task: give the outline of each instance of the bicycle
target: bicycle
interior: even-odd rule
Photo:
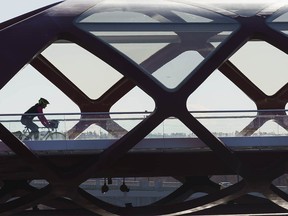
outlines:
[[[51,120],[50,123],[51,124],[54,126],[50,128],[44,127],[40,127],[38,128],[47,130],[46,132],[44,131],[40,131],[38,140],[65,140],[66,138],[65,134],[61,133],[62,132],[57,132],[58,124],[59,126],[59,121],[57,120]],[[22,132],[20,131],[15,132],[14,135],[18,137],[21,141],[31,140],[35,140],[33,136],[30,136],[31,130],[27,127],[25,126],[24,130]]]

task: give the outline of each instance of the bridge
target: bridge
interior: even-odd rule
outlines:
[[[36,8],[0,23],[0,162],[0,215],[79,215],[124,216],[182,215],[288,215],[287,168],[287,122],[288,86],[287,82],[288,6],[286,1],[238,1],[159,0],[152,1],[130,0],[121,1],[99,0],[53,1]],[[59,120],[59,127],[45,136],[45,132],[40,140],[24,140],[19,114],[38,101],[41,96],[51,101],[45,112],[49,120]]]
[[[259,213],[259,205],[265,204],[265,208],[260,211],[263,215],[275,212],[286,212],[283,208],[283,194],[288,190],[286,182],[286,171],[288,144],[287,132],[271,122],[276,120],[281,121],[287,117],[276,114],[280,110],[270,110],[268,115],[266,110],[259,118],[271,119],[270,124],[261,130],[257,130],[253,136],[246,136],[248,129],[252,131],[251,125],[241,131],[235,130],[235,122],[240,125],[248,120],[251,124],[255,118],[255,110],[241,111],[231,111],[191,112],[192,115],[198,115],[198,120],[206,123],[206,128],[219,129],[212,133],[231,154],[239,166],[235,170],[231,164],[226,164],[227,156],[215,153],[209,145],[192,133],[187,131],[187,128],[173,117],[167,119],[146,137],[133,145],[126,153],[118,157],[118,151],[111,155],[117,158],[117,163],[104,164],[105,169],[94,172],[89,171],[89,178],[81,182],[81,178],[77,180],[79,189],[103,201],[126,207],[119,207],[127,214],[125,209],[132,206],[143,211],[144,207],[154,202],[164,205],[168,203],[170,199],[188,199],[192,203],[207,199],[215,198],[215,207],[201,210],[194,213],[190,209],[190,215],[201,215],[220,214],[224,212],[232,214],[241,213]],[[2,164],[0,168],[1,174],[4,184],[3,189],[8,194],[2,193],[2,200],[13,192],[18,195],[27,189],[26,193],[33,188],[39,191],[54,184],[55,179],[51,178],[49,172],[55,172],[65,183],[62,189],[66,187],[71,188],[75,183],[72,179],[90,169],[91,164],[99,162],[103,156],[122,140],[129,131],[122,131],[120,136],[109,137],[107,132],[94,127],[89,128],[75,136],[75,127],[67,128],[68,123],[79,121],[76,117],[82,116],[78,113],[70,114],[47,114],[47,118],[60,120],[58,131],[66,136],[52,139],[29,140],[25,141],[21,140],[15,130],[22,128],[19,115],[1,115],[1,122],[10,133],[7,137],[0,142],[0,152]],[[121,122],[119,126],[136,125],[147,118],[152,113],[144,112],[133,113],[86,113],[84,121],[101,121],[101,125]],[[27,212],[32,215],[37,213],[39,207],[48,214],[52,204],[48,202],[47,206],[42,204]],[[56,204],[62,206],[57,212],[61,214],[69,214],[71,207],[63,207],[63,200]],[[221,121],[229,122],[225,131],[220,131],[216,121]],[[112,116],[118,115],[114,118],[103,118],[103,116]],[[81,210],[81,214],[92,214]],[[221,205],[217,204],[220,200],[224,200]],[[251,184],[256,180],[258,185]],[[281,207],[274,205],[281,203]],[[250,199],[254,200],[252,206]],[[254,124],[256,128],[260,125]]]

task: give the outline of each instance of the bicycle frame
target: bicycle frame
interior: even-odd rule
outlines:
[[[39,132],[39,140],[65,140],[66,138],[65,134],[56,131],[58,130],[53,128],[54,129],[43,127],[39,127],[40,129],[44,129],[48,131],[45,131],[43,130]],[[30,135],[31,131],[29,128],[25,127],[23,131],[21,136],[18,138],[22,140],[22,141]],[[28,140],[33,140],[32,137]]]

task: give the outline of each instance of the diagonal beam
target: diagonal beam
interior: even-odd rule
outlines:
[[[17,138],[5,127],[0,123],[0,137],[3,142],[15,153],[28,163],[31,168],[32,168],[41,175],[47,180],[51,182],[56,181],[54,180],[59,180],[58,176],[54,170],[50,169],[50,165],[48,164],[35,154],[22,142]]]

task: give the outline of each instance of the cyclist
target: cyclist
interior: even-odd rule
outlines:
[[[37,104],[36,104],[30,108],[22,115],[21,119],[21,123],[31,130],[31,131],[27,137],[26,136],[25,140],[28,140],[32,138],[33,135],[35,140],[39,139],[39,134],[38,125],[33,122],[34,117],[37,116],[38,116],[38,118],[43,125],[44,126],[48,128],[52,126],[50,123],[43,114],[43,110],[49,103],[46,99],[42,98],[40,98]]]

